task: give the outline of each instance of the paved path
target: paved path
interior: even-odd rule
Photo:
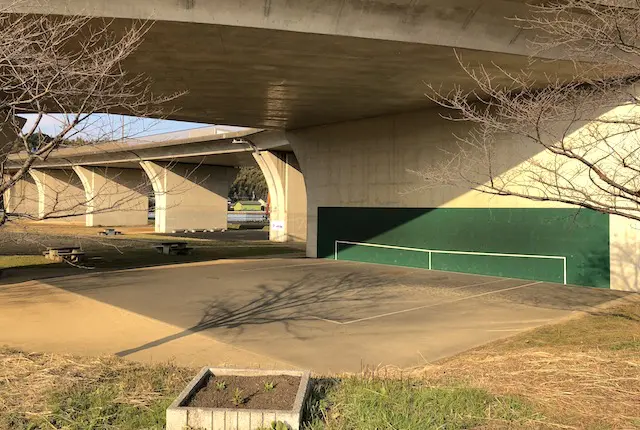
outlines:
[[[165,361],[173,357],[179,364],[310,368],[318,372],[358,371],[364,365],[390,364],[404,367],[434,360],[565,317],[571,313],[621,297],[624,293],[519,280],[325,260],[289,259],[264,259],[260,260],[227,260],[176,266],[167,266],[36,281],[0,287],[0,343],[29,350],[94,354],[116,354],[138,360]]]

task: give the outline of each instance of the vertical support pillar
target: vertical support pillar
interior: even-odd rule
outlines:
[[[86,202],[84,188],[79,178],[71,169],[66,170],[46,169],[31,169],[29,173],[35,182],[38,190],[38,217],[41,219],[49,219],[67,222],[84,222],[84,215],[86,211]]]
[[[610,231],[609,241],[610,251],[609,263],[610,271],[610,288],[618,290],[640,292],[640,222],[617,215],[610,215],[609,221]]]
[[[34,210],[34,200],[37,206],[37,191],[29,185],[36,185],[33,183],[29,184],[29,178],[24,179],[26,180],[21,179],[10,188],[6,190],[2,196],[2,208],[7,212],[21,213],[30,217],[37,217],[37,207]],[[7,122],[8,117],[0,126],[0,159],[4,161],[8,155],[18,149],[18,134],[26,122],[25,118],[14,116]],[[10,174],[7,174],[2,177],[4,184],[10,180]]]
[[[6,191],[4,195],[4,207],[7,213],[13,214],[17,217],[23,216],[28,219],[38,218],[39,214],[39,198],[37,185],[31,176],[27,174]]]
[[[271,201],[270,212],[270,240],[276,242],[298,241],[302,242],[306,241],[307,231],[307,198],[304,180],[298,160],[293,152],[274,152],[263,151],[252,154],[263,173],[267,182]]]
[[[165,233],[180,230],[223,229],[227,227],[227,199],[229,188],[237,173],[235,169],[231,167],[200,165],[177,163],[144,161],[140,163],[152,184],[155,196],[155,231]]]
[[[93,167],[73,166],[74,170],[82,182],[84,189],[86,201],[86,226],[138,226],[147,224],[149,203],[148,196],[151,187],[146,179],[145,173],[140,169],[134,169],[103,167]]]

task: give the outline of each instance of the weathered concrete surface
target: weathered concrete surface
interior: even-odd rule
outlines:
[[[74,173],[72,169],[30,169],[29,174],[33,179],[37,187],[38,193],[38,217],[41,219],[46,219],[69,222],[80,222],[84,223],[84,217],[87,202],[83,186],[79,177]]]
[[[11,213],[24,214],[29,218],[34,219],[39,216],[39,195],[37,186],[31,175],[26,175],[11,188],[5,192],[4,196],[5,210]]]
[[[195,165],[178,163],[142,161],[140,164],[148,176],[155,194],[155,232],[164,233],[182,229],[222,229],[227,227],[227,197],[229,188],[237,173],[234,168],[217,166]]]
[[[252,360],[261,364],[308,368],[321,372],[358,371],[362,365],[390,364],[410,366],[441,358],[567,316],[573,311],[587,308],[626,295],[622,292],[569,287],[525,281],[342,262],[295,259],[270,259],[226,262],[180,267],[154,268],[49,280],[44,284],[32,283],[4,286],[0,290],[0,343],[35,350],[94,354],[115,353],[129,358],[158,361],[174,355],[178,363],[196,365],[226,363],[243,365]]]
[[[270,201],[270,225],[269,236],[271,241],[278,242],[284,242],[293,241],[302,242],[306,241],[307,229],[307,200],[304,179],[300,166],[293,152],[270,152],[262,151],[253,155],[264,176],[268,186]]]
[[[513,73],[528,66],[526,42],[533,37],[506,17],[526,16],[529,7],[523,2],[499,0],[483,1],[455,0],[444,2],[405,0],[354,0],[292,1],[278,0],[220,1],[183,0],[137,1],[53,0],[48,3],[3,1],[16,11],[38,13],[79,13],[117,18],[112,23],[114,28],[132,25],[132,19],[153,19],[154,23],[142,45],[126,64],[131,74],[144,73],[152,78],[154,94],[169,94],[188,89],[187,93],[168,106],[169,118],[211,123],[288,129],[415,110],[432,104],[425,95],[425,82],[447,89],[458,83],[465,89],[474,85],[459,65],[454,48],[464,63],[475,64],[481,61],[500,83],[500,74],[493,64]],[[540,62],[533,67],[536,77],[558,74],[561,79],[572,74],[573,66],[567,62]]]
[[[318,207],[472,207],[553,207],[553,205],[517,198],[492,196],[470,189],[466,182],[456,186],[424,187],[424,180],[416,173],[447,162],[458,150],[458,143],[454,135],[463,136],[471,129],[469,123],[449,121],[440,116],[447,113],[437,109],[427,109],[421,111],[315,127],[287,132],[287,138],[294,150],[304,173],[308,205],[307,209],[308,219],[307,252],[308,257],[315,257],[317,249],[317,219]],[[497,141],[496,169],[516,166],[542,151],[539,146],[508,136]],[[484,166],[478,166],[477,172],[481,180],[488,180]]]
[[[125,0],[102,2],[91,0],[52,0],[44,4],[24,2],[16,4],[8,2],[14,11],[61,14],[79,13],[84,15],[136,19],[153,19],[159,21],[173,21],[328,35],[336,35],[381,40],[398,41],[500,52],[508,52],[522,55],[530,52],[525,42],[532,33],[520,30],[503,17],[526,16],[531,12],[526,2],[515,0],[494,0],[479,2],[460,0],[452,0],[446,3],[409,0],[325,0],[321,1],[303,0],[292,2],[284,0],[251,0],[240,2],[233,0],[218,0],[214,3],[191,0],[174,1],[170,0],[140,1],[133,7]],[[477,38],[478,33],[485,35],[482,39]]]
[[[94,355],[114,354],[135,344],[141,344],[174,334],[181,328],[88,298],[35,281],[0,287],[0,345],[8,345],[29,351]],[[223,343],[202,334],[195,334],[154,348],[129,355],[131,359],[147,362],[165,362],[175,358],[178,364],[197,367],[211,364],[225,366],[276,368],[292,368],[290,364]]]
[[[307,192],[307,257],[317,256],[317,216],[319,207],[437,208],[442,207],[473,208],[563,208],[578,207],[558,202],[542,202],[510,196],[495,196],[471,189],[469,183],[454,175],[453,180],[459,180],[458,185],[427,186],[420,173],[450,162],[459,149],[456,136],[465,136],[470,130],[469,123],[448,121],[442,117],[448,113],[440,109],[426,109],[421,111],[288,131],[286,135],[301,165]],[[529,187],[536,188],[535,173],[531,165],[552,166],[555,160],[559,165],[567,163],[566,156],[556,160],[550,151],[544,151],[542,146],[513,135],[496,135],[491,162],[491,174],[509,184],[508,189],[517,191]],[[638,223],[613,214],[610,218],[610,288],[640,292],[640,249],[637,238],[640,227]],[[591,181],[588,170],[576,162],[571,173],[572,183],[577,189],[588,190],[597,196],[598,190]],[[488,164],[479,162],[474,169],[465,170],[464,175],[478,183],[485,183],[490,180]],[[603,136],[612,131],[599,130]],[[613,138],[602,140],[610,144]],[[455,163],[450,169],[459,169]],[[563,197],[571,198],[568,192]]]
[[[86,226],[90,227],[97,226],[147,226],[149,200],[148,195],[151,190],[151,186],[142,169],[130,169],[99,167],[90,167],[74,166],[74,170],[81,180],[84,188],[87,203],[86,208]]]

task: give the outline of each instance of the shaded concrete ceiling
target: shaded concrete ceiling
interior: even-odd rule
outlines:
[[[420,109],[431,106],[425,94],[427,83],[447,89],[457,85],[472,89],[472,84],[458,63],[455,52],[467,63],[481,63],[490,68],[494,63],[511,72],[527,67],[529,63],[527,41],[532,35],[518,28],[505,17],[524,16],[531,12],[525,0],[287,0],[109,0],[53,0],[31,3],[0,0],[0,4],[19,12],[63,14],[76,13],[100,17],[113,17],[113,26],[128,26],[136,19],[152,19],[156,21],[143,44],[126,65],[133,72],[146,74],[152,78],[154,91],[167,94],[187,90],[188,94],[173,102],[171,118],[205,123],[228,124],[264,128],[291,129]],[[537,75],[571,76],[572,68],[568,62],[539,61],[534,65]],[[548,58],[563,58],[557,53],[547,53]]]
[[[152,77],[154,91],[165,93],[186,90],[190,92],[175,102],[179,110],[172,118],[208,123],[241,125],[254,127],[291,129],[420,109],[431,105],[425,94],[428,82],[448,89],[457,84],[472,89],[472,83],[459,64],[453,48],[411,43],[238,27],[174,22],[157,22],[143,45],[127,65],[132,71],[146,73]],[[465,63],[482,63],[491,69],[493,63],[511,71],[524,69],[530,60],[525,56],[495,53],[458,48],[458,53]],[[538,62],[535,73],[569,77],[573,68],[559,62]]]

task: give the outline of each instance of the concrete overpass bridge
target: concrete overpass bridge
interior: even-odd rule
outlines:
[[[453,134],[465,134],[469,124],[447,122],[424,94],[427,82],[442,88],[474,88],[457,61],[510,71],[530,67],[534,77],[548,74],[562,78],[572,76],[573,64],[563,60],[562,52],[549,52],[531,64],[527,42],[533,35],[515,26],[509,17],[529,15],[529,7],[523,0],[303,0],[299,1],[277,0],[143,0],[139,1],[51,0],[44,4],[1,2],[17,13],[78,14],[112,18],[113,29],[123,28],[140,19],[156,20],[144,43],[126,65],[130,70],[151,76],[155,93],[170,93],[186,90],[190,93],[176,100],[171,119],[246,126],[270,130],[245,137],[259,146],[269,139],[275,146],[264,146],[263,157],[255,158],[255,148],[238,150],[230,136],[213,143],[185,142],[186,154],[171,153],[180,166],[199,164],[201,157],[217,169],[252,158],[279,174],[266,175],[270,189],[280,190],[279,204],[285,218],[302,198],[286,199],[287,195],[303,195],[307,206],[290,219],[303,220],[306,235],[282,235],[306,238],[308,256],[363,261],[614,288],[637,290],[637,230],[628,220],[556,204],[544,204],[516,198],[492,197],[464,187],[446,187],[418,191],[421,182],[412,172],[446,161],[447,151],[457,151]],[[505,136],[498,141],[503,173],[540,154],[540,149]],[[77,172],[132,167],[124,150],[99,154],[84,154],[81,160],[70,160]],[[189,177],[184,167],[170,169],[161,155],[153,160],[139,159],[157,194],[162,194],[174,176]],[[172,227],[171,215],[155,227],[161,232]],[[300,227],[298,221],[286,221],[284,230],[291,233]],[[67,165],[52,159],[51,171]],[[151,147],[146,149],[144,156],[165,151]]]
[[[532,34],[517,27],[505,17],[526,16],[531,12],[526,0],[304,0],[297,1],[279,0],[140,0],[133,4],[128,0],[50,0],[43,2],[0,0],[8,9],[23,13],[76,14],[110,18],[114,29],[131,26],[135,20],[155,20],[141,47],[125,66],[133,73],[142,73],[153,78],[153,93],[160,94],[189,91],[177,100],[172,119],[263,128],[293,129],[430,108],[431,103],[424,95],[426,81],[451,89],[455,84],[471,89],[472,82],[459,67],[454,48],[465,62],[501,65],[507,70],[519,70],[528,65],[530,50],[526,45]],[[569,76],[573,70],[569,64],[540,62],[535,69],[541,77],[545,73]],[[547,57],[560,57],[558,53],[550,52]]]
[[[293,151],[280,132],[268,132],[257,129],[220,133],[217,127],[205,127],[199,129],[78,147],[61,148],[45,160],[38,161],[27,177],[5,195],[7,210],[33,217],[86,222],[86,226],[126,226],[147,224],[148,196],[152,191],[155,196],[155,231],[161,233],[184,229],[221,229],[227,227],[227,194],[240,166],[259,166],[266,178],[272,200],[272,217],[275,226],[271,232],[271,241],[304,240],[306,235],[306,196],[301,172]],[[25,154],[21,153],[10,157],[8,170],[18,169]]]

